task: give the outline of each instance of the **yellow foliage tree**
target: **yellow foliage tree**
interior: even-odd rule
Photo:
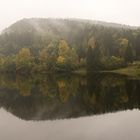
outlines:
[[[29,70],[31,67],[33,63],[33,59],[31,55],[30,49],[28,48],[22,48],[17,55],[16,62],[17,71],[18,70]]]

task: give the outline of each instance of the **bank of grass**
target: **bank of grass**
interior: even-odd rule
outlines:
[[[140,61],[137,61],[133,62],[133,64],[129,64],[127,67],[114,70],[108,71],[106,72],[109,72],[119,74],[130,76],[136,77],[140,77]]]
[[[124,75],[129,76],[136,77],[140,77],[140,61],[138,61],[134,62],[134,63],[127,66],[127,67],[114,70],[105,71],[101,71],[98,73],[112,73]],[[87,74],[87,70],[85,68],[81,68],[81,69],[76,70],[71,73],[82,75],[86,75]]]
[[[81,75],[85,76],[87,73],[87,72],[86,68],[82,68],[72,71],[73,74]]]

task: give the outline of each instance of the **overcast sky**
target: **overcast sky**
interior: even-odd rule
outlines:
[[[133,25],[137,26],[140,25],[140,0],[0,0],[0,30],[1,30],[18,20],[23,19],[21,18],[41,17],[45,18],[49,17],[66,18],[78,18],[89,19],[106,21],[111,22],[115,22],[129,25]]]

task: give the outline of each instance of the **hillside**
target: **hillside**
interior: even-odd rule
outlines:
[[[131,63],[135,60],[140,60],[140,29],[137,27],[105,22],[88,20],[76,19],[55,19],[47,18],[49,19],[35,18],[30,19],[25,19],[18,21],[12,25],[8,28],[4,30],[0,36],[0,57],[1,55],[0,65],[8,65],[8,68],[14,67],[18,70],[25,65],[25,61],[29,67],[33,67],[33,65],[38,64],[42,65],[44,70],[60,69],[63,70],[75,69],[75,67],[83,67],[87,66],[88,71],[89,70],[114,69],[125,66],[129,63]],[[44,69],[43,65],[47,65]],[[11,62],[8,61],[14,60]],[[10,63],[10,66],[8,64]]]
[[[115,46],[113,41],[120,38],[128,38],[133,44],[134,35],[132,34],[136,31],[136,27],[133,27],[125,25],[96,21],[89,20],[73,19],[39,19],[33,18],[31,19],[24,19],[17,22],[12,25],[8,28],[4,30],[0,37],[0,53],[5,55],[9,55],[17,53],[22,47],[27,47],[32,48],[35,50],[37,50],[49,44],[51,41],[63,39],[67,41],[68,42],[70,46],[74,46],[81,49],[87,46],[88,41],[92,36],[99,39],[101,43],[106,49],[112,47],[112,50]]]

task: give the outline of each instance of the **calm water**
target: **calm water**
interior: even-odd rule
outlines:
[[[39,76],[41,75],[29,76],[22,76],[0,75],[0,140],[94,140],[140,140],[140,136],[139,132],[140,128],[140,79],[132,78],[118,75],[106,74],[88,74],[87,76],[65,75],[47,75]]]

